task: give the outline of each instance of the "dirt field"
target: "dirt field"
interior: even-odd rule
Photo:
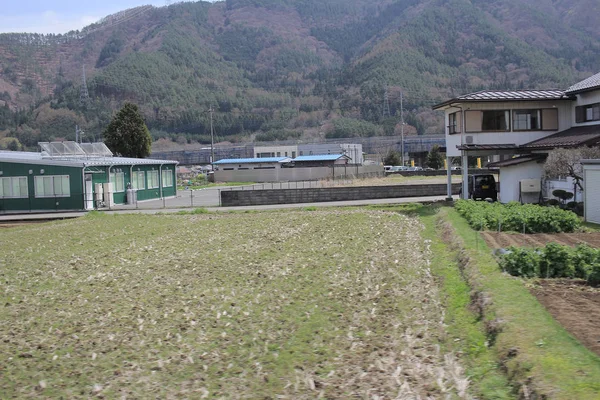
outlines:
[[[541,280],[538,285],[531,291],[546,308],[558,322],[562,324],[567,330],[589,349],[600,355],[600,288],[594,288],[586,285],[583,281],[569,280]]]
[[[181,215],[90,215],[78,219],[4,229],[0,238],[0,280],[3,286],[0,295],[0,398],[154,398],[315,399],[468,398],[469,381],[459,358],[444,343],[447,337],[444,301],[429,267],[432,254],[421,237],[422,223],[416,218],[382,211],[329,209],[314,211]]]
[[[505,248],[510,246],[525,247],[542,247],[551,242],[564,245],[575,246],[581,243],[586,243],[593,247],[600,248],[600,232],[586,233],[572,233],[550,234],[522,234],[490,232],[482,232],[481,234],[488,246],[494,249]]]

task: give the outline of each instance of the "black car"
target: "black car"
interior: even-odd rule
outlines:
[[[497,201],[497,191],[496,182],[494,176],[490,174],[483,174],[479,175],[468,175],[469,183],[469,198],[475,200],[480,199],[484,200],[489,198],[493,201]]]

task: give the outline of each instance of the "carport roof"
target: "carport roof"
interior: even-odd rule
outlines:
[[[535,154],[531,155],[520,156],[506,160],[501,161],[497,162],[489,163],[486,167],[505,167],[512,166],[534,161],[539,162],[545,160],[546,156],[544,155]]]

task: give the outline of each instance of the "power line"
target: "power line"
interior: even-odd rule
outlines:
[[[82,84],[80,90],[80,97],[79,102],[81,107],[87,107],[89,100],[89,94],[86,80],[85,65],[85,63],[82,67]]]

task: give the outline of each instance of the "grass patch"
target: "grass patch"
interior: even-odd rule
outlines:
[[[198,185],[190,185],[186,186],[178,185],[178,191],[184,190],[187,186],[187,190],[196,190],[215,187],[229,187],[244,186],[248,185],[249,186],[255,184],[254,182],[217,182],[215,183],[209,183]]]
[[[455,210],[447,209],[445,218],[450,221],[463,242],[472,267],[476,269],[478,282],[483,292],[490,296],[492,303],[489,307],[486,317],[490,320],[501,321],[501,328],[498,332],[494,347],[499,359],[503,361],[503,366],[520,396],[534,395],[556,399],[597,399],[600,392],[600,358],[585,348],[560,326],[529,291],[525,280],[513,278],[502,273],[491,251],[479,236]]]
[[[432,256],[431,270],[440,278],[440,284],[446,297],[447,321],[454,345],[451,347],[464,354],[469,378],[479,396],[486,399],[512,399],[512,389],[506,377],[502,372],[494,351],[488,347],[489,342],[485,332],[484,322],[477,314],[472,311],[471,302],[471,295],[472,289],[466,281],[456,260],[457,255],[456,250],[450,250],[440,237],[438,228],[436,215],[431,210],[438,211],[439,207],[420,207],[421,219],[425,225],[424,237],[430,239]]]
[[[582,227],[586,229],[585,230],[589,232],[593,232],[600,231],[600,224],[597,224],[589,222],[582,222]]]

